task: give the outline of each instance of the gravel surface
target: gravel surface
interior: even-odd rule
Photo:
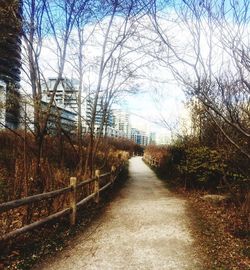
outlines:
[[[177,198],[170,193],[159,179],[155,175],[143,162],[140,157],[135,157],[130,160],[129,173],[129,179],[124,187],[120,190],[118,195],[106,208],[103,214],[92,223],[86,231],[77,237],[72,244],[55,257],[46,261],[43,265],[39,265],[38,269],[65,270],[82,269],[86,270],[139,269],[157,270],[168,269],[182,270],[187,269],[191,270],[202,269],[198,256],[193,249],[194,242],[190,234],[189,227],[189,219],[185,210],[185,200]]]

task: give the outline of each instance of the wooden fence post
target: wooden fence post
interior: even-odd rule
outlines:
[[[111,171],[111,175],[110,173],[111,178],[111,182],[113,185],[115,178],[116,167],[113,165],[112,164]]]
[[[75,225],[76,223],[76,209],[77,211],[76,206],[76,186],[77,178],[75,177],[70,177],[70,185],[71,189],[70,196],[70,206],[72,210],[71,214],[70,215],[70,223],[71,225]]]
[[[94,184],[95,182],[94,193],[96,194],[95,198],[95,202],[98,203],[99,201],[99,197],[100,181],[100,170],[96,170],[95,173],[95,179],[96,177]]]

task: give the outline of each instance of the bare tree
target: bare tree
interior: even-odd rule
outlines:
[[[57,88],[63,77],[67,55],[69,40],[71,34],[77,18],[81,9],[80,1],[65,1],[61,0],[55,1],[33,0],[24,0],[24,31],[23,33],[25,45],[24,56],[24,71],[27,75],[30,86],[31,86],[34,105],[34,134],[36,139],[37,149],[37,165],[36,173],[41,190],[43,189],[43,186],[41,178],[41,170],[40,165],[42,154],[43,142],[47,131],[47,127],[53,105],[56,106],[54,100]],[[50,99],[50,100],[46,109],[42,107],[42,86],[46,79],[44,75],[44,71],[41,64],[42,60],[41,54],[44,47],[44,42],[50,40],[52,44],[53,50],[56,54],[57,63],[56,74],[56,79]]]
[[[124,87],[132,78],[139,66],[133,66],[132,62],[125,64],[124,60],[129,53],[129,51],[125,46],[134,33],[136,22],[139,18],[145,14],[145,5],[134,1],[114,1],[113,3],[108,5],[104,18],[98,21],[97,24],[98,31],[102,33],[102,38],[98,41],[100,45],[101,49],[100,57],[97,58],[97,81],[93,91],[91,91],[89,99],[92,101],[92,107],[91,116],[88,122],[90,133],[90,138],[85,165],[85,175],[89,175],[93,174],[95,156],[97,151],[100,135],[102,135],[109,115],[111,106],[115,99],[116,99],[127,91],[130,92],[129,87]],[[101,120],[99,124],[98,132],[96,134],[96,122],[98,113],[101,117]]]
[[[216,1],[210,2],[191,0],[193,1],[183,1],[179,4],[175,4],[175,11],[171,10],[168,15],[164,12],[169,10],[165,9],[158,11],[160,1],[155,1],[154,8],[151,9],[151,21],[160,41],[160,47],[161,57],[156,59],[169,68],[174,76],[183,86],[184,90],[188,96],[194,96],[203,104],[206,111],[211,118],[228,141],[242,153],[245,157],[250,158],[249,147],[250,128],[249,125],[249,102],[250,98],[249,87],[249,41],[246,36],[249,34],[249,5],[248,1]],[[186,39],[173,32],[177,30],[182,34],[186,36]],[[234,132],[227,132],[232,129]]]

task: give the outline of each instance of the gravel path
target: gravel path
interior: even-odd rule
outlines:
[[[77,270],[81,269],[88,270],[136,269],[161,270],[163,269],[190,270],[202,269],[195,253],[193,246],[193,240],[188,229],[189,220],[185,212],[185,201],[174,196],[166,189],[164,185],[146,165],[142,161],[140,157],[135,157],[130,160],[130,168],[129,166],[130,177],[125,186],[119,193],[117,197],[107,206],[103,214],[89,226],[89,228],[82,234],[68,247],[54,258],[39,266],[39,269],[64,270]]]

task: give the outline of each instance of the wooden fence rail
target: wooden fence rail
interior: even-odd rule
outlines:
[[[17,208],[21,206],[29,204],[40,201],[46,199],[52,198],[67,192],[71,190],[71,186],[49,192],[35,195],[27,197],[21,199],[8,202],[1,204],[0,205],[0,213],[5,212],[12,209]]]
[[[70,177],[70,183],[68,187],[62,188],[57,190],[23,198],[18,200],[7,202],[0,204],[0,213],[6,212],[24,205],[28,205],[32,203],[48,199],[53,198],[59,195],[69,193],[70,199],[70,203],[69,207],[58,212],[50,215],[42,219],[3,235],[4,236],[0,236],[0,241],[5,241],[27,232],[43,225],[50,221],[57,219],[61,217],[69,215],[70,223],[71,225],[75,225],[76,222],[77,210],[93,198],[97,204],[99,201],[99,194],[113,184],[123,167],[116,168],[112,165],[111,172],[103,173],[102,175],[98,169],[95,173],[95,177],[81,182],[77,184],[77,177]],[[77,190],[81,187],[94,182],[94,191],[86,197],[77,202]],[[109,177],[109,180],[101,187],[101,179]]]
[[[160,162],[157,158],[153,158],[153,157],[147,154],[144,154],[143,156],[143,160],[148,164],[153,167],[160,167]]]

